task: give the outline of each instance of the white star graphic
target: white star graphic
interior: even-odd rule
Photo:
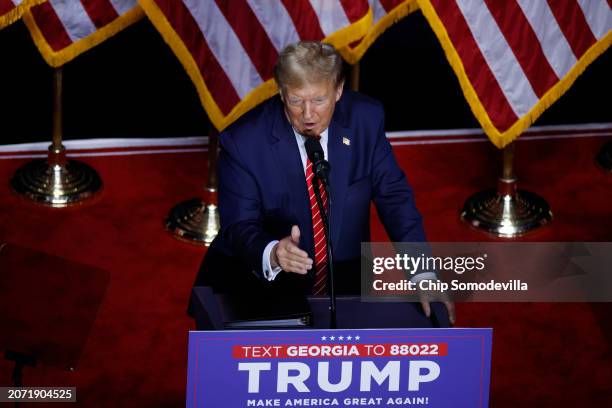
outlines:
[[[334,339],[335,341],[335,337],[334,336],[330,336],[329,339],[333,341]]]
[[[345,338],[350,341],[351,339],[352,341],[352,337],[350,335]]]
[[[339,340],[341,341],[345,339],[344,338],[343,336],[339,336],[338,339]]]
[[[360,340],[360,336],[355,336],[355,340],[358,340],[356,341]]]
[[[321,339],[323,341],[324,341],[328,338],[326,336],[322,336]]]

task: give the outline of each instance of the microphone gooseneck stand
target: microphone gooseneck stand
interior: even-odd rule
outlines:
[[[322,201],[318,180],[320,180],[327,195],[329,204],[329,208],[331,208],[331,198],[328,186],[328,176],[331,170],[329,162],[325,160],[324,152],[318,138],[311,137],[306,140],[305,145],[308,158],[311,162],[313,167],[313,188],[319,210],[323,224],[326,241],[326,249],[328,264],[327,287],[330,303],[330,328],[334,330],[337,326],[336,313],[336,299],[334,282],[335,282],[331,236],[329,229],[329,220]]]
[[[321,182],[328,198],[328,201],[331,205],[331,200],[328,187],[326,182],[315,175],[314,178],[313,188],[317,203],[322,219],[326,241],[326,248],[328,263],[328,275],[327,283],[328,293],[330,300],[330,329],[334,329],[337,327],[336,314],[336,301],[334,281],[334,273],[331,236],[330,237],[329,228],[328,217],[323,204],[321,197],[318,180],[321,180]]]

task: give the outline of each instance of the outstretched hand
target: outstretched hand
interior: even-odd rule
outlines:
[[[441,302],[445,305],[448,312],[450,324],[455,324],[456,318],[454,302],[451,301],[448,296],[445,292],[421,290],[419,288],[418,293],[419,300],[425,314],[429,318],[431,315],[431,302]]]
[[[300,232],[298,225],[293,225],[291,231],[291,235],[280,240],[273,248],[271,252],[271,266],[275,268],[280,266],[284,271],[302,274],[306,274],[312,267],[313,263],[312,259],[308,257],[308,253],[299,248]]]

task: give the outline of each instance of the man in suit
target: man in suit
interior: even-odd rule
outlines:
[[[242,287],[245,291],[271,287],[290,288],[316,294],[325,294],[327,287],[328,260],[324,248],[327,238],[332,242],[337,294],[359,292],[360,243],[370,241],[370,203],[374,202],[380,218],[391,240],[398,242],[418,242],[426,240],[421,217],[415,205],[411,188],[396,161],[384,131],[384,112],[380,103],[363,95],[343,89],[342,59],[332,46],[316,42],[301,42],[288,46],[281,54],[274,72],[280,94],[247,113],[220,135],[221,149],[219,161],[219,205],[221,229],[208,251],[195,284],[210,285],[221,291]],[[305,147],[306,141],[313,138],[318,139],[331,168],[329,179],[329,197],[323,196],[324,210],[329,218],[329,238],[322,231],[320,209],[314,201],[313,190],[318,187]],[[454,317],[452,303],[447,303],[452,321]],[[424,311],[429,315],[429,303],[423,300]]]

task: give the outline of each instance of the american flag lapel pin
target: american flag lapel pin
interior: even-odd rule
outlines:
[[[350,146],[350,139],[346,137],[343,137],[343,144],[347,146]]]

